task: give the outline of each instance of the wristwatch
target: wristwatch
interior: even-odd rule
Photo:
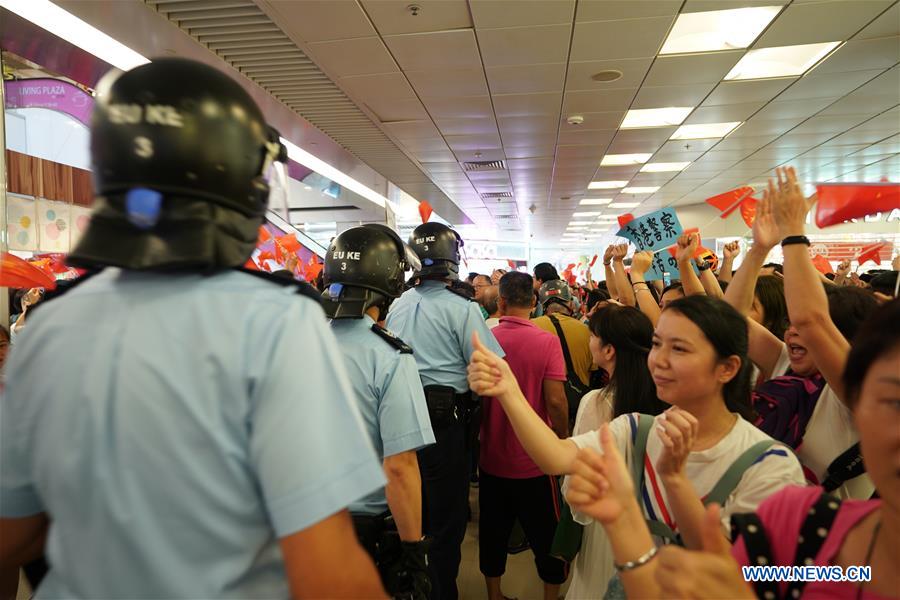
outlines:
[[[702,272],[708,270],[711,266],[710,262],[706,260],[702,260],[696,262],[698,270]]]
[[[789,245],[798,244],[803,244],[807,246],[812,245],[808,237],[804,235],[796,235],[794,236],[789,236],[784,238],[781,243],[782,247]]]

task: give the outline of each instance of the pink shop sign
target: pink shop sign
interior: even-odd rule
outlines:
[[[6,109],[25,108],[43,108],[68,114],[85,125],[89,127],[94,100],[91,95],[74,85],[61,80],[46,78],[14,80],[4,82],[5,90],[5,105]]]

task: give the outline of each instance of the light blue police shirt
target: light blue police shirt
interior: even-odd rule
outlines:
[[[391,305],[386,321],[386,326],[413,348],[423,386],[435,385],[450,386],[460,393],[468,391],[467,370],[468,362],[474,350],[471,340],[473,332],[477,332],[479,337],[486,346],[502,358],[505,354],[483,319],[477,304],[447,290],[445,282],[426,280],[418,286],[407,291]]]
[[[332,330],[337,338],[363,420],[376,452],[381,459],[435,443],[427,406],[413,355],[402,353],[372,331],[375,321],[368,316],[358,319],[336,319],[331,322]],[[389,509],[383,487],[349,506],[351,513],[378,515]]]
[[[0,515],[13,518],[45,512],[52,518],[46,550],[52,568],[36,594],[40,598],[287,598],[289,592],[278,538],[308,528],[384,484],[384,476],[358,412],[338,348],[319,304],[287,288],[235,270],[211,276],[138,273],[108,269],[29,315],[28,332],[12,350],[0,424]]]

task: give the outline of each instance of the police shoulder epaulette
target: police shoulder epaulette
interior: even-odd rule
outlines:
[[[279,276],[266,272],[242,268],[238,268],[237,270],[279,285],[289,287],[293,287],[297,288],[297,293],[309,297],[318,303],[322,300],[319,293],[313,286],[306,282]]]
[[[64,295],[101,272],[104,269],[88,270],[87,272],[73,280],[59,280],[55,289],[45,293],[43,300],[29,309],[30,315],[39,308],[48,302],[58,298]]]
[[[401,354],[413,354],[413,349],[394,334],[388,330],[374,323],[371,328],[374,333],[375,333],[395,349],[399,350]]]
[[[465,299],[466,301],[475,302],[474,298],[471,297],[461,290],[450,287],[445,288],[453,294]]]

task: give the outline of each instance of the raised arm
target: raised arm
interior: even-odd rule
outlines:
[[[700,271],[700,280],[705,291],[708,296],[721,299],[725,296],[718,281],[712,271],[712,269],[706,269]]]
[[[818,369],[838,396],[844,400],[842,375],[849,351],[849,343],[843,336],[830,318],[827,296],[819,278],[819,273],[813,264],[808,251],[808,245],[803,243],[783,244],[784,262],[785,296],[791,325],[797,329]],[[810,206],[802,193],[793,167],[776,169],[778,178],[777,189],[771,179],[767,192],[773,199],[773,206],[782,239],[805,235],[805,218]]]
[[[693,258],[699,245],[699,234],[694,233],[680,236],[677,242],[677,249],[676,258],[681,277],[681,281],[685,296],[696,295],[705,295],[706,293],[700,280],[694,271],[693,266]]]
[[[603,261],[605,275],[605,279],[607,283],[607,288],[611,298],[618,301],[619,297],[618,287],[612,265],[614,245],[609,245],[604,252]]]
[[[735,275],[724,295],[724,299],[743,315],[749,315],[755,296],[755,288],[759,273],[770,251],[780,240],[779,229],[772,211],[772,201],[766,191],[762,200],[757,206],[756,216],[753,225],[753,244],[745,256],[742,264]],[[748,318],[749,350],[749,357],[760,369],[766,378],[770,376],[781,354],[783,342],[762,326]]]
[[[661,310],[653,295],[649,289],[648,284],[645,280],[645,274],[649,270],[652,263],[653,255],[649,251],[635,252],[632,259],[631,276],[633,289],[639,309],[650,319],[655,328],[661,314]]]
[[[472,342],[474,348],[468,368],[468,378],[471,390],[488,401],[493,398],[499,401],[511,423],[518,439],[528,454],[543,472],[555,475],[568,473],[571,467],[578,449],[573,441],[558,438],[556,434],[538,415],[524,397],[508,364],[485,346],[474,332]]]
[[[613,247],[613,262],[616,284],[619,294],[618,300],[622,303],[628,306],[636,306],[636,302],[634,292],[626,274],[624,264],[624,259],[628,249],[628,244],[620,244]]]
[[[719,281],[731,282],[733,274],[733,264],[735,259],[740,253],[740,242],[735,241],[725,244],[723,251],[723,259],[720,265],[718,276]]]

